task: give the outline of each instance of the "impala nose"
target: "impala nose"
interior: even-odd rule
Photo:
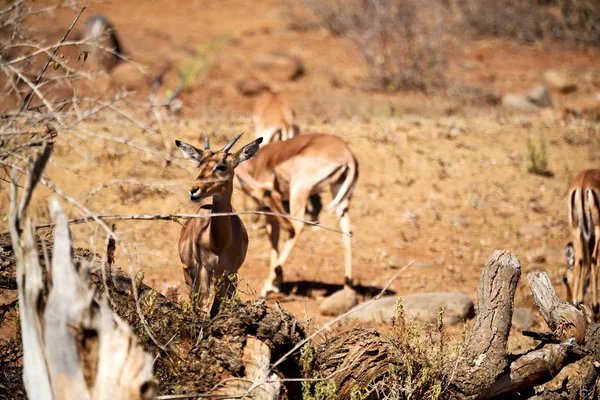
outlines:
[[[197,200],[201,197],[200,188],[198,187],[192,187],[189,191],[190,199],[193,200]]]

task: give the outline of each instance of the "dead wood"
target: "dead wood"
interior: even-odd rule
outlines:
[[[479,393],[483,387],[489,387],[499,375],[503,373],[509,362],[506,356],[507,341],[511,325],[513,310],[513,300],[517,283],[521,273],[520,264],[516,257],[508,251],[496,250],[488,260],[482,274],[478,290],[478,314],[464,351],[462,362],[458,366],[452,386],[465,395],[473,395]]]
[[[555,376],[562,368],[571,348],[576,344],[575,339],[571,338],[559,344],[551,344],[547,345],[541,349],[530,352],[522,356],[511,364],[508,372],[500,376],[490,387],[476,398],[480,400],[489,399],[501,394],[518,392],[526,388],[530,388],[548,380]]]
[[[389,342],[377,330],[361,328],[357,328],[333,337],[325,341],[316,348],[313,370],[318,372],[319,377],[331,376],[336,384],[337,391],[336,398],[341,399],[350,399],[355,388],[363,389],[376,384],[384,379],[390,370],[390,366],[400,362],[393,358],[393,350]],[[364,396],[360,398],[375,398],[373,392],[370,397]]]
[[[528,274],[527,278],[536,304],[543,316],[545,321],[555,335],[561,339],[567,339],[573,336],[578,343],[582,344],[585,337],[587,326],[587,321],[585,315],[581,310],[571,303],[560,300],[556,294],[555,290],[546,272],[536,272]]]
[[[17,262],[17,277],[23,348],[23,379],[29,398],[42,399],[151,399],[155,397],[156,387],[152,373],[152,358],[138,344],[130,328],[110,310],[105,301],[97,302],[92,291],[82,279],[83,269],[77,270],[73,264],[70,234],[64,213],[57,200],[52,200],[50,204],[51,213],[57,224],[52,265],[53,284],[47,297],[43,299],[44,283],[32,227],[29,220],[22,236],[19,232],[15,196],[13,196],[10,218],[12,240]]]
[[[76,264],[85,263],[89,265],[89,281],[94,288],[97,298],[103,296],[107,288],[110,292],[113,309],[130,325],[144,347],[157,358],[154,364],[154,374],[159,383],[159,394],[164,395],[178,393],[225,393],[223,386],[236,382],[241,384],[229,393],[237,393],[244,384],[249,363],[261,365],[252,359],[264,359],[265,349],[268,348],[270,365],[306,337],[303,326],[287,311],[269,307],[261,302],[234,302],[227,305],[213,321],[201,319],[186,305],[171,301],[140,281],[137,285],[141,308],[152,330],[162,343],[170,343],[168,353],[163,353],[145,333],[136,310],[130,276],[116,265],[106,270],[107,286],[103,285],[102,268],[102,258],[86,249],[73,250],[73,259]],[[4,255],[6,262],[3,266],[0,277],[5,287],[16,287],[15,262],[12,246],[7,234],[0,234],[0,253]],[[278,365],[268,376],[270,381],[280,378],[297,379],[302,377],[298,353]],[[281,399],[301,397],[301,386],[300,382],[286,381],[281,384]],[[40,265],[45,266],[40,237],[36,244]],[[48,236],[46,245],[51,257],[54,245]],[[16,345],[13,358],[22,359],[21,349]],[[260,398],[259,392],[263,392],[263,384],[251,394]],[[268,347],[255,345],[255,339]]]

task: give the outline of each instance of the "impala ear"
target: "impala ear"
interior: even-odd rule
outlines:
[[[249,160],[253,158],[258,152],[260,148],[260,144],[263,140],[262,136],[252,142],[243,147],[243,148],[233,155],[234,159],[233,163],[233,167],[236,168],[241,162]]]
[[[200,162],[202,158],[202,151],[187,143],[176,140],[175,143],[176,145],[180,150],[185,158],[191,160],[191,161]]]

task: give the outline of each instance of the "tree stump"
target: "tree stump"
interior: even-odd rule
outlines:
[[[489,387],[508,365],[509,361],[506,356],[507,341],[511,325],[513,309],[513,298],[521,271],[520,264],[516,257],[506,250],[502,251],[496,250],[488,260],[482,274],[478,290],[478,314],[463,355],[463,360],[459,365],[452,385],[461,393],[465,395],[473,395],[479,393],[482,387]]]

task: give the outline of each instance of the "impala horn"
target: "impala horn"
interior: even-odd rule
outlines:
[[[242,135],[245,133],[243,132],[237,136],[230,141],[222,150],[222,152],[228,152]]]
[[[205,132],[204,149],[205,150],[209,150],[210,148],[209,137],[207,132]]]

